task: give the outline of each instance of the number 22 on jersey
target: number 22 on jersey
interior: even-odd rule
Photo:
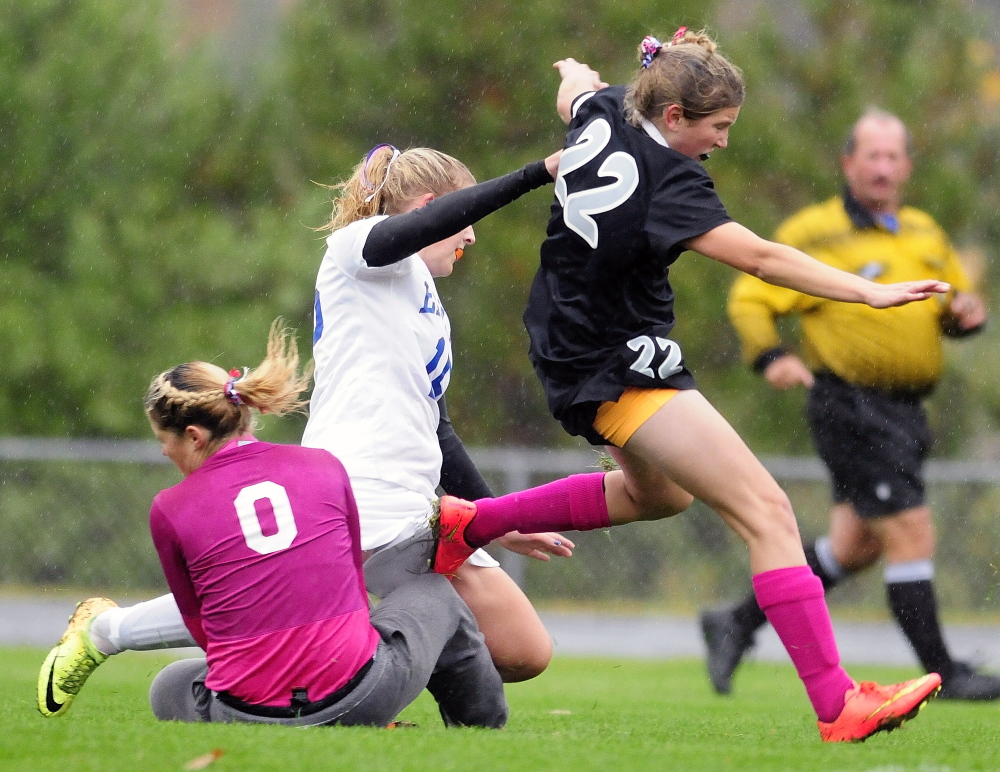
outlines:
[[[639,180],[638,169],[634,159],[630,154],[620,151],[612,153],[605,159],[596,172],[599,177],[615,179],[609,184],[569,193],[564,176],[580,168],[596,158],[607,146],[611,138],[611,127],[605,119],[596,119],[584,128],[574,145],[565,149],[561,158],[555,186],[556,197],[563,208],[563,219],[566,226],[584,239],[591,248],[597,248],[599,240],[598,226],[592,215],[613,210],[625,202],[637,188]]]

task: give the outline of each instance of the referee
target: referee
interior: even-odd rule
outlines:
[[[805,547],[808,563],[828,590],[844,578],[885,558],[884,578],[890,610],[926,671],[942,675],[941,698],[980,700],[1000,699],[1000,677],[976,672],[969,664],[952,660],[943,637],[933,588],[935,537],[931,513],[925,499],[923,465],[932,441],[922,401],[933,388],[942,370],[942,335],[960,337],[980,331],[987,318],[982,300],[969,291],[969,281],[946,235],[927,213],[901,205],[901,192],[911,173],[910,137],[902,121],[891,114],[869,109],[852,128],[841,161],[847,185],[842,195],[801,210],[781,225],[774,240],[794,246],[828,264],[881,283],[933,278],[951,283],[952,291],[941,303],[934,299],[885,310],[816,298],[742,275],[731,290],[728,311],[743,345],[745,359],[776,389],[808,388],[807,417],[814,443],[833,480],[833,504],[828,535]],[[732,674],[766,620],[752,593],[740,603],[702,612],[701,623],[707,646],[709,675],[717,693],[730,693]],[[800,320],[802,358],[784,347],[774,321],[793,314]]]

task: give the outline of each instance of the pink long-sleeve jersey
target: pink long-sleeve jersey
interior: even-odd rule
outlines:
[[[343,686],[373,655],[380,636],[370,623],[362,573],[358,513],[345,470],[339,461],[325,450],[266,443],[247,438],[229,443],[178,484],[156,495],[150,513],[151,533],[170,588],[193,636],[206,649],[209,671],[206,686],[255,704],[288,706],[294,689],[306,689],[310,701],[320,700]]]

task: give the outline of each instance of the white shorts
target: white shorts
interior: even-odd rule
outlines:
[[[500,563],[496,560],[485,550],[480,548],[475,551],[467,560],[468,563],[480,567],[499,567]],[[398,536],[385,546],[392,546],[406,540],[412,536],[422,528],[426,526],[426,519],[421,523],[405,523]]]
[[[411,537],[419,530],[427,526],[432,510],[431,500],[427,496],[384,481],[370,478],[352,478],[351,482],[360,517],[362,551],[368,551],[396,544]],[[478,549],[467,561],[473,565],[481,567],[499,567],[499,563],[483,549]]]
[[[351,478],[351,484],[359,514],[361,533],[361,549],[366,551],[389,545],[414,534],[419,528],[427,525],[431,510],[431,496],[372,478]]]

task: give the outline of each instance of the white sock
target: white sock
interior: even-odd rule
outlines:
[[[920,559],[911,561],[886,565],[883,572],[885,584],[924,581],[931,581],[934,577],[934,565],[932,559]]]
[[[104,653],[113,654],[128,650],[136,651],[197,646],[185,624],[172,595],[168,594],[130,607],[109,609],[94,619],[90,629],[90,636],[95,646]]]
[[[119,654],[121,650],[110,641],[110,633],[112,625],[112,617],[116,614],[126,610],[116,607],[101,613],[91,621],[88,634],[93,645],[101,652],[107,655]]]
[[[828,536],[821,536],[814,542],[814,548],[818,561],[831,580],[838,581],[843,578],[845,572],[843,568],[836,559],[832,552],[832,547]]]

